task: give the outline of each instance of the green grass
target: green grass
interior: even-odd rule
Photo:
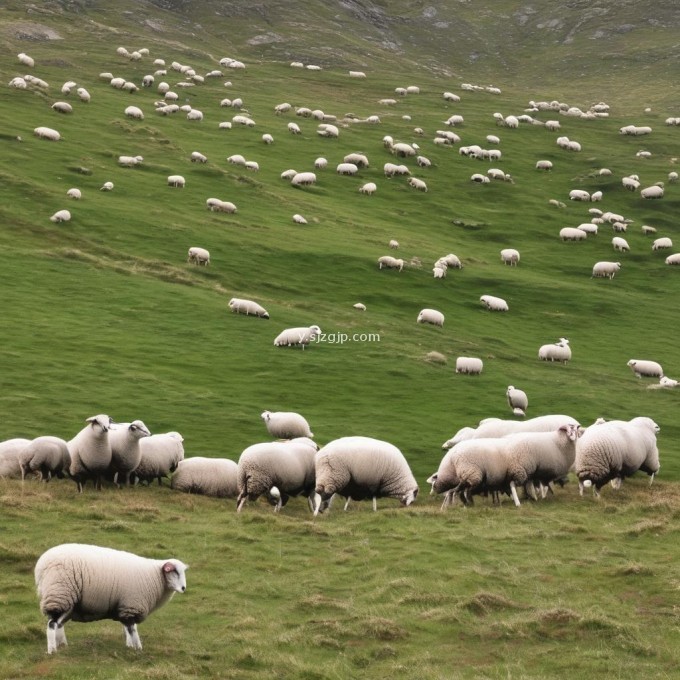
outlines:
[[[639,228],[648,223],[678,243],[678,185],[667,184],[663,201],[644,201],[621,187],[620,176],[638,172],[644,185],[666,179],[676,153],[678,129],[663,125],[672,83],[624,71],[594,98],[599,65],[587,51],[582,83],[554,89],[567,58],[537,79],[538,65],[505,88],[511,61],[497,70],[451,63],[461,77],[441,77],[440,42],[421,55],[407,46],[396,56],[376,47],[374,61],[346,63],[345,49],[372,44],[350,30],[345,46],[321,3],[306,18],[330,46],[321,73],[289,68],[292,57],[314,62],[301,32],[298,53],[284,55],[288,43],[248,46],[237,29],[294,33],[271,4],[271,27],[254,24],[247,12],[219,23],[207,9],[190,24],[178,14],[131,3],[70,3],[79,21],[54,2],[26,15],[23,4],[9,2],[0,17],[5,56],[0,57],[0,83],[24,72],[13,56],[23,50],[36,57],[35,73],[50,83],[49,93],[3,89],[0,106],[1,439],[52,434],[69,439],[97,412],[122,421],[141,418],[153,432],[182,431],[187,454],[237,458],[245,447],[265,438],[261,410],[299,410],[308,418],[320,444],[353,433],[388,439],[403,450],[422,489],[416,504],[405,510],[384,499],[375,515],[365,503],[312,520],[303,501],[294,498],[278,517],[265,504],[251,504],[237,517],[232,502],[184,496],[162,487],[76,495],[73,483],[0,481],[0,537],[2,678],[343,678],[366,677],[479,678],[591,676],[671,678],[675,668],[680,458],[677,391],[648,389],[625,365],[633,357],[659,360],[672,378],[680,375],[677,313],[680,279]],[[618,493],[606,487],[600,501],[579,497],[574,482],[543,503],[493,508],[484,501],[442,513],[424,482],[441,461],[441,444],[458,429],[488,416],[509,417],[504,391],[510,383],[528,392],[529,416],[562,411],[587,424],[596,419],[651,415],[660,425],[661,472],[651,489],[642,477],[627,481]],[[32,579],[34,561],[48,547],[64,541],[94,542],[158,557],[172,555],[189,562],[188,591],[142,624],[143,653],[126,651],[118,623],[69,624],[69,647],[49,659]],[[154,114],[155,89],[126,96],[97,78],[106,70],[139,83],[156,56],[210,71],[224,53],[244,60],[249,67],[180,93],[206,116],[202,124]],[[521,114],[530,99],[563,99],[580,106],[604,98],[613,106],[610,119],[590,121],[561,117],[562,133],[583,143],[581,154],[568,154],[542,127],[496,128],[493,112]],[[589,205],[567,201],[574,187],[605,192],[600,208],[630,216],[630,253],[614,254],[608,229],[582,243],[560,243],[558,229],[587,221]],[[464,114],[463,144],[483,143],[487,133],[501,136],[502,167],[515,183],[473,184],[468,177],[489,167],[431,142],[452,112]],[[430,187],[426,195],[382,174],[384,134],[419,145],[434,167],[411,170]],[[318,343],[302,352],[271,346],[282,328],[315,323],[328,333],[379,333],[379,342]],[[380,114],[381,124],[342,123],[339,140],[317,137],[316,122],[272,111],[283,100],[339,116]],[[93,100],[66,117],[49,110],[65,80],[72,78],[90,91]],[[296,190],[278,177],[284,169],[309,170],[319,155],[330,161],[313,188]],[[536,359],[539,345],[568,336],[575,356],[568,366],[545,365]],[[241,96],[257,127],[218,130],[217,123],[237,113],[218,102]],[[64,41],[16,40],[15,23],[29,20],[52,26]],[[254,298],[269,310],[270,321],[232,315],[226,305],[231,296]],[[352,151],[366,152],[371,164],[358,178],[338,177],[332,169]],[[414,264],[397,273],[376,268],[392,237],[400,241],[399,256]],[[466,265],[437,282],[430,273],[433,261],[453,251]],[[486,366],[479,378],[454,375],[455,357],[481,356]],[[613,281],[590,279],[592,263],[605,259],[623,262]],[[447,316],[443,329],[415,325],[422,307],[438,308]],[[149,47],[152,55],[135,64],[114,56],[116,46]],[[184,262],[192,244],[210,249],[211,267],[198,269]],[[414,83],[422,90],[390,107],[377,105],[398,86]],[[508,314],[489,314],[478,302],[485,292],[508,299]],[[617,129],[627,123],[650,124],[655,131],[647,138],[621,137]],[[212,195],[237,204],[236,215],[210,213],[204,203]],[[458,82],[498,83],[502,95],[462,92]],[[36,125],[56,127],[64,138],[55,144],[31,136]],[[498,252],[508,246],[521,251],[519,268],[503,267]],[[225,162],[235,152],[261,164],[256,174]],[[117,155],[143,155],[144,165],[130,170],[116,166]],[[131,102],[145,110],[145,121],[125,120],[123,110]],[[63,207],[73,212],[72,222],[55,226],[48,217]],[[403,3],[414,37],[422,10]],[[641,62],[647,43],[621,54],[621,61]],[[481,35],[490,14],[464,15]],[[167,188],[168,174],[185,175],[185,190]],[[163,33],[142,28],[144,18],[162,19]],[[533,170],[539,157],[554,161],[551,174]],[[373,198],[357,193],[365,180],[379,185]],[[460,104],[444,103],[441,93],[448,89],[461,93]],[[596,49],[586,35],[577,34],[572,47]],[[290,119],[300,123],[304,134],[295,138],[285,130]],[[203,167],[188,162],[194,149],[209,156]],[[369,71],[366,81],[347,78],[349,67]],[[430,350],[446,355],[445,366],[425,361]],[[82,188],[82,202],[66,200],[67,188]],[[292,214],[306,215],[309,225],[294,225]],[[634,156],[643,147],[654,154],[645,161]],[[98,191],[107,179],[115,183],[114,192]],[[264,131],[274,135],[273,146],[260,142]],[[562,210],[548,204],[552,197],[568,204]]]

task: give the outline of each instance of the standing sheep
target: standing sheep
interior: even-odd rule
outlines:
[[[183,436],[177,432],[170,432],[151,436],[140,439],[141,458],[140,462],[131,475],[135,482],[145,482],[149,485],[154,479],[158,479],[158,485],[162,486],[162,478],[167,477],[170,473],[175,471],[180,461],[184,460]]]
[[[70,620],[85,622],[106,619],[118,620],[124,627],[127,647],[139,650],[143,648],[137,630],[137,625],[146,619],[149,614],[169,601],[176,592],[186,592],[186,564],[176,559],[160,560],[144,558],[131,553],[98,546],[81,544],[62,544],[49,549],[40,556],[35,567],[35,577],[41,612],[49,618],[47,629],[47,654],[55,652],[59,646],[67,644],[63,625]]]
[[[238,466],[236,462],[228,459],[220,458],[194,457],[180,461],[171,479],[171,488],[183,492],[222,498],[236,498],[238,494],[237,473]]]
[[[352,436],[333,440],[316,453],[316,492],[320,497],[314,515],[325,509],[334,493],[355,500],[373,499],[376,508],[375,498],[383,497],[398,498],[403,506],[409,506],[418,495],[418,485],[403,454],[397,447],[387,442],[363,436]]]
[[[4,477],[9,478],[19,478],[23,476],[20,461],[20,455],[31,442],[31,440],[23,438],[13,438],[0,443],[0,478]]]
[[[387,268],[385,269],[397,269],[402,272],[404,265],[404,260],[400,258],[395,258],[391,256],[382,256],[378,259],[379,269]]]
[[[270,435],[277,439],[309,438],[313,438],[314,436],[306,419],[301,415],[295,412],[276,412],[264,411],[261,416]]]
[[[592,271],[591,278],[605,278],[613,279],[615,275],[621,268],[621,264],[617,262],[600,261],[595,264]]]
[[[474,357],[457,357],[455,369],[455,373],[470,374],[476,375],[481,374],[483,367],[482,359]]]
[[[277,336],[273,342],[274,346],[281,347],[301,346],[303,350],[310,342],[315,341],[317,337],[321,334],[321,328],[317,325],[313,325],[308,327],[297,327],[285,329]]]
[[[148,429],[141,420],[136,420],[130,423],[115,423],[111,425],[109,432],[109,438],[112,454],[109,470],[118,486],[124,485],[129,486],[131,473],[137,468],[141,460],[141,453],[140,440],[151,435]]]
[[[433,309],[425,308],[420,311],[417,318],[417,323],[425,323],[434,325],[442,327],[445,319],[444,314],[437,310]]]
[[[539,360],[555,362],[555,360],[564,364],[571,360],[572,354],[568,339],[564,338],[560,338],[556,343],[543,345],[539,348],[538,355]]]
[[[228,304],[232,312],[248,315],[252,315],[260,317],[260,318],[269,319],[269,314],[261,305],[251,300],[235,298],[232,298]]]
[[[504,312],[509,310],[508,304],[504,299],[497,297],[489,295],[482,295],[480,298],[480,302],[485,305],[488,310],[493,311],[500,311]]]
[[[124,115],[127,117],[139,120],[144,120],[144,115],[142,111],[139,107],[133,106],[127,106],[124,111]]]
[[[631,359],[627,363],[637,378],[646,377],[662,377],[664,374],[663,370],[660,364],[654,361],[646,360]]]
[[[34,439],[19,453],[19,463],[21,470],[21,478],[25,478],[26,474],[36,472],[40,474],[41,481],[49,481],[53,475],[62,479],[69,469],[71,462],[67,441],[53,436],[42,436]]]
[[[526,411],[528,407],[528,399],[525,392],[511,385],[507,387],[506,395],[507,401],[510,408],[514,414],[524,417],[526,415]]]
[[[509,249],[502,249],[500,252],[501,260],[504,264],[513,266],[517,266],[520,260],[520,253],[515,249]]]
[[[87,426],[68,442],[68,448],[71,459],[70,475],[76,483],[78,492],[81,493],[87,480],[92,480],[97,490],[102,490],[102,477],[109,468],[112,457],[112,452],[109,440],[109,432],[112,422],[110,416],[102,414],[86,419]]]
[[[188,251],[187,262],[196,264],[197,265],[201,265],[208,266],[210,263],[210,255],[209,251],[203,248],[199,247],[190,247]]]

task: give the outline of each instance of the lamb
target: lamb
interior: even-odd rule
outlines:
[[[301,346],[303,350],[310,342],[315,341],[317,337],[321,334],[321,328],[317,325],[313,325],[308,327],[297,327],[285,329],[277,336],[273,342],[274,346],[281,347]]]
[[[628,242],[625,239],[621,237],[616,236],[612,238],[612,243],[614,250],[622,252],[626,252],[630,250]]]
[[[654,361],[646,360],[631,359],[627,363],[637,378],[646,377],[662,377],[664,374],[663,370],[660,364]]]
[[[651,419],[646,417],[640,417],[627,421],[612,421],[606,422],[601,419],[586,429],[584,435],[578,443],[574,468],[579,481],[579,490],[582,495],[585,488],[592,485],[595,496],[599,496],[600,489],[608,482],[612,482],[612,486],[618,490],[624,477],[630,476],[640,469],[650,475],[652,481],[660,466],[656,437],[660,427]]]
[[[236,498],[238,494],[237,472],[238,466],[236,462],[225,458],[210,458],[197,456],[180,461],[171,479],[171,489],[184,492],[222,498]]]
[[[60,133],[57,131],[48,127],[43,126],[39,126],[33,130],[34,135],[42,139],[46,139],[50,141],[59,141],[61,137]]]
[[[382,497],[398,498],[403,506],[408,506],[416,499],[418,492],[418,485],[402,452],[395,446],[387,442],[368,437],[352,436],[334,440],[322,448],[316,455],[315,463],[316,483],[316,492],[319,496],[314,512],[315,516],[327,507],[334,492],[348,499],[361,500],[372,498],[376,510],[376,499]]]
[[[269,320],[269,313],[259,304],[251,300],[246,299],[232,298],[228,304],[232,312],[248,315],[252,315]]]
[[[188,251],[187,262],[192,263],[199,265],[208,266],[210,263],[210,255],[209,251],[203,248],[199,247],[190,247]]]
[[[547,344],[543,345],[539,348],[538,355],[539,360],[555,362],[555,360],[564,364],[571,360],[572,354],[568,339],[564,338],[560,338],[558,342],[551,344]]]
[[[400,258],[395,258],[391,256],[382,256],[378,259],[379,269],[385,268],[390,269],[397,269],[402,272],[404,265],[404,260]]]
[[[57,223],[67,222],[71,220],[71,214],[69,210],[64,209],[56,212],[50,217],[50,221]]]
[[[183,437],[179,432],[173,432],[151,435],[140,440],[141,458],[140,462],[131,475],[131,481],[151,483],[154,479],[158,479],[158,485],[162,486],[162,479],[175,471],[180,461],[184,459]]]
[[[243,451],[238,461],[237,480],[239,492],[237,500],[237,512],[241,512],[247,500],[255,501],[264,494],[268,494],[269,499],[275,505],[274,509],[277,513],[287,502],[291,496],[303,495],[308,498],[311,511],[317,502],[313,497],[315,493],[315,457],[318,447],[312,440],[306,437],[297,437],[284,442],[269,442],[252,445]]]
[[[420,311],[417,317],[417,323],[424,323],[431,324],[437,326],[442,327],[445,319],[444,314],[437,310],[433,309],[425,308]]]
[[[482,295],[480,298],[480,302],[485,305],[488,310],[493,311],[500,311],[505,312],[509,310],[509,306],[505,300],[501,298],[489,295]]]
[[[136,420],[130,423],[113,423],[109,430],[109,440],[112,455],[109,470],[118,486],[124,485],[129,486],[131,473],[137,468],[141,460],[141,453],[140,440],[152,434],[141,420]]]
[[[180,175],[171,175],[167,177],[167,184],[172,187],[179,188],[185,188],[185,178]]]
[[[0,478],[4,477],[11,478],[18,478],[22,477],[22,472],[20,460],[20,455],[31,442],[31,440],[23,438],[13,438],[0,443]]]
[[[78,493],[82,493],[83,487],[87,480],[92,480],[96,489],[101,491],[102,483],[102,477],[109,468],[112,458],[112,452],[109,437],[109,432],[112,422],[110,416],[101,414],[86,419],[87,425],[68,442],[68,448],[71,459],[70,475],[76,483]]]
[[[621,266],[620,262],[613,262],[601,261],[596,263],[593,267],[591,278],[598,278],[596,277],[613,279],[616,273],[620,270]]]
[[[41,436],[34,439],[21,450],[18,457],[22,480],[29,473],[39,473],[41,481],[49,481],[53,475],[62,479],[70,467],[71,461],[67,442],[59,437],[49,436]]]
[[[160,560],[145,558],[131,553],[93,545],[79,544],[62,544],[51,548],[41,555],[35,566],[35,581],[40,601],[41,612],[49,618],[47,629],[47,653],[51,654],[67,643],[63,625],[70,620],[85,622],[106,619],[118,620],[124,627],[127,647],[139,650],[143,647],[136,628],[149,614],[169,601],[176,592],[185,592],[187,565],[176,559]]]
[[[519,252],[515,249],[508,248],[500,250],[501,260],[506,265],[516,266],[520,260],[520,256]]]
[[[313,438],[314,436],[306,419],[301,415],[295,412],[276,412],[264,411],[261,416],[270,435],[277,439]]]
[[[514,414],[524,417],[528,406],[528,399],[525,392],[511,385],[507,387],[506,395],[508,404]]]
[[[125,108],[124,112],[124,116],[138,120],[143,120],[144,116],[143,112],[139,107],[133,106],[129,106]]]
[[[456,357],[455,373],[470,374],[476,375],[481,374],[483,367],[483,363],[482,359],[474,357]]]
[[[652,246],[652,250],[654,251],[662,249],[672,248],[673,244],[671,239],[667,237],[662,237],[654,240]]]

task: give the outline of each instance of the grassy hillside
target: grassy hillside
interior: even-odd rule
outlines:
[[[9,652],[1,677],[319,677],[424,677],[558,677],[569,671],[671,677],[677,643],[672,595],[676,588],[680,461],[677,390],[651,390],[625,366],[630,357],[659,360],[672,378],[680,374],[676,313],[680,277],[639,228],[646,223],[678,244],[678,185],[669,183],[679,131],[663,124],[667,111],[640,112],[651,101],[665,101],[673,82],[646,81],[650,99],[609,98],[611,117],[588,121],[547,112],[534,115],[540,120],[559,118],[563,134],[582,143],[582,153],[566,153],[543,126],[497,127],[492,113],[522,114],[536,89],[511,87],[498,94],[461,91],[458,79],[413,65],[413,50],[389,65],[381,51],[365,80],[349,79],[343,58],[324,60],[322,72],[304,70],[215,39],[251,15],[201,19],[205,34],[182,22],[188,7],[133,4],[45,3],[28,14],[9,2],[1,17],[6,48],[0,61],[3,95],[0,99],[0,280],[3,314],[0,358],[3,380],[0,437],[73,436],[91,414],[108,413],[120,422],[141,417],[153,432],[179,430],[188,455],[237,457],[246,446],[264,439],[262,409],[303,412],[321,444],[339,436],[361,434],[387,439],[402,448],[421,486],[421,497],[407,511],[384,499],[375,515],[365,503],[311,521],[303,501],[294,499],[278,517],[264,504],[250,504],[237,518],[233,502],[182,496],[166,488],[76,493],[73,483],[0,480],[0,559],[7,567],[0,600],[6,607],[0,638]],[[472,508],[439,512],[439,500],[427,496],[426,478],[440,464],[442,441],[483,417],[509,417],[504,390],[511,383],[529,394],[529,416],[561,411],[587,424],[598,418],[653,417],[660,425],[661,474],[650,489],[644,477],[628,480],[618,494],[607,487],[600,502],[579,496],[573,483],[542,504],[493,508],[482,499]],[[97,542],[156,556],[174,555],[190,563],[189,590],[139,627],[146,651],[133,655],[113,622],[67,627],[71,646],[52,659],[44,656],[44,626],[33,593],[32,568],[42,550],[63,541]],[[248,67],[176,92],[205,115],[201,123],[154,113],[155,88],[124,94],[98,78],[106,70],[139,84],[156,57],[191,65],[204,75],[225,55],[243,59]],[[470,176],[491,167],[431,141],[453,112],[464,116],[460,143],[486,145],[486,134],[501,136],[502,167],[514,182],[471,183]],[[629,217],[629,253],[613,253],[610,226],[581,243],[560,243],[558,230],[590,220],[591,206]],[[432,168],[405,161],[430,190],[416,193],[401,178],[384,179],[384,135],[419,145]],[[273,111],[280,102],[324,110],[340,119],[340,139],[321,139],[315,121]],[[273,338],[285,327],[318,324],[328,337],[304,350],[273,348]],[[30,53],[49,89],[10,90],[5,83],[27,70],[15,60],[19,50]],[[310,170],[319,155],[330,161],[313,188],[295,189],[279,177],[284,169]],[[575,356],[566,367],[537,361],[539,345],[568,336]],[[666,196],[648,202],[621,187],[621,176],[638,173],[644,186],[666,180]],[[230,314],[227,302],[233,296],[253,298],[268,308],[270,321]],[[257,126],[217,129],[238,111],[218,105],[224,97],[240,97]],[[337,176],[334,166],[353,150],[368,154],[370,166],[354,178]],[[63,40],[18,40],[15,25],[31,21],[62,34]],[[454,374],[456,356],[481,356],[486,367],[479,378]],[[405,271],[379,271],[376,263],[395,237]],[[466,266],[433,280],[432,262],[453,251]],[[589,278],[597,260],[620,260],[623,269],[612,281]],[[434,307],[447,315],[443,329],[414,322],[422,307]],[[501,295],[511,306],[507,314],[491,314],[478,303],[481,294]],[[212,265],[199,269],[185,262],[188,246],[208,247]],[[92,93],[89,105],[59,93],[68,78]],[[604,192],[600,205],[567,200],[572,187]],[[150,48],[150,55],[135,63],[115,55],[117,45]],[[377,103],[410,83],[422,89],[391,107]],[[617,129],[630,122],[654,128],[648,137],[621,137]],[[237,204],[235,216],[207,211],[209,196]],[[234,152],[260,163],[257,174],[225,161]],[[507,246],[521,251],[519,267],[504,267],[498,251]],[[31,131],[41,124],[60,130],[60,142],[36,139]],[[546,97],[587,105],[585,96],[550,90]],[[331,342],[341,334],[378,334],[369,342]],[[118,167],[120,154],[144,156],[139,168]],[[53,224],[48,217],[64,207],[74,215],[69,223]],[[75,112],[62,116],[49,108],[57,100],[69,100]],[[130,103],[144,109],[143,122],[122,115]],[[170,173],[186,177],[184,190],[166,186]],[[380,125],[354,121],[349,115],[380,115]],[[550,174],[533,169],[538,158],[554,161]],[[371,198],[357,191],[368,180],[379,186]],[[445,354],[445,366],[425,360],[431,350]],[[285,29],[273,21],[280,6],[266,5],[275,33]],[[209,157],[205,166],[188,161],[195,149]],[[444,102],[444,89],[460,93],[461,103]],[[81,202],[65,197],[70,186],[83,190]],[[300,124],[302,136],[286,132],[290,120]],[[164,78],[175,87],[181,76],[171,71]],[[309,224],[294,224],[292,214],[303,213]],[[166,32],[153,31],[147,21],[162,22]],[[270,147],[260,140],[266,131],[276,139]],[[473,68],[460,80],[476,82]]]

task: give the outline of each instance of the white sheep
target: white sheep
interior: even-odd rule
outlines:
[[[277,439],[292,439],[301,437],[313,439],[314,435],[311,431],[308,421],[301,415],[295,412],[276,412],[264,411],[261,415],[268,432],[271,436]]]
[[[75,200],[80,200],[82,197],[82,193],[80,189],[76,188],[71,188],[67,190],[66,195],[70,198],[71,198]]]
[[[28,86],[26,79],[18,76],[13,78],[8,84],[8,86],[16,89],[20,89],[25,90]]]
[[[311,342],[315,341],[317,337],[321,334],[321,328],[317,325],[313,325],[308,327],[296,327],[285,329],[277,336],[273,342],[274,346],[281,347],[301,346],[303,350]]]
[[[482,359],[474,357],[461,357],[456,358],[455,373],[469,374],[476,375],[481,374],[483,367],[483,363]]]
[[[237,500],[237,512],[241,512],[247,500],[255,501],[265,493],[274,505],[275,512],[279,511],[287,502],[290,497],[301,495],[308,498],[310,510],[313,510],[317,502],[315,498],[315,457],[318,447],[312,440],[306,437],[297,437],[284,442],[269,442],[252,445],[243,451],[238,461],[237,478],[239,493]]]
[[[118,486],[124,485],[129,486],[131,473],[137,468],[141,460],[141,454],[140,439],[151,436],[150,432],[144,423],[140,420],[136,420],[130,423],[112,423],[109,430],[109,442],[112,454],[109,470]]]
[[[670,265],[680,265],[680,253],[675,253],[665,258],[665,264]]]
[[[600,261],[595,264],[592,271],[591,278],[598,278],[596,277],[613,279],[615,275],[621,268],[621,264],[618,262]]]
[[[268,133],[264,133],[262,136],[262,140],[265,144],[269,145],[274,143],[274,139],[272,135]]]
[[[193,151],[190,155],[190,161],[194,163],[207,163],[207,157],[202,153],[197,151]]]
[[[418,178],[412,177],[407,178],[407,182],[410,186],[419,191],[426,192],[428,191],[428,188],[426,182]]]
[[[0,477],[13,478],[17,479],[23,476],[20,461],[20,455],[31,442],[31,440],[24,438],[13,438],[0,443]]]
[[[658,199],[663,198],[664,194],[664,190],[663,186],[653,185],[648,187],[644,188],[640,191],[640,196],[644,199]]]
[[[395,258],[391,256],[382,256],[378,259],[379,269],[387,268],[385,269],[397,269],[402,272],[404,265],[404,260],[400,258]]]
[[[416,323],[425,323],[442,327],[444,323],[445,318],[444,314],[437,310],[428,308],[425,308],[420,311],[417,317]]]
[[[71,214],[69,210],[64,209],[56,212],[50,217],[50,221],[57,223],[67,222],[71,220]]]
[[[377,190],[377,186],[374,182],[369,182],[362,185],[359,189],[359,193],[369,195],[373,195]]]
[[[59,101],[52,104],[51,108],[56,112],[61,113],[68,114],[72,113],[73,109],[71,105],[66,102]]]
[[[187,565],[176,559],[158,560],[141,557],[131,553],[98,546],[81,544],[62,544],[49,549],[40,556],[35,567],[35,582],[40,600],[40,611],[49,618],[47,629],[47,653],[51,654],[67,643],[63,625],[70,620],[84,622],[106,619],[118,620],[124,627],[127,647],[139,650],[143,648],[136,626],[171,599],[175,592],[185,592]]]
[[[76,482],[78,493],[82,492],[83,487],[87,480],[92,480],[96,489],[101,490],[102,477],[109,468],[112,457],[112,452],[109,440],[109,430],[113,421],[109,415],[101,414],[86,419],[87,425],[67,443],[71,461],[69,472],[72,479]]]
[[[480,301],[489,311],[500,311],[505,312],[509,310],[508,303],[503,299],[499,297],[488,295],[483,295],[480,297]]]
[[[562,241],[576,241],[585,240],[587,237],[587,232],[579,228],[569,227],[564,227],[559,231],[559,236]]]
[[[118,165],[125,167],[134,167],[141,164],[143,161],[143,157],[139,155],[135,156],[122,155],[118,157]]]
[[[213,497],[226,498],[236,498],[238,494],[237,472],[238,467],[236,462],[225,458],[210,458],[197,456],[180,461],[171,478],[171,488],[185,493],[205,495]]]
[[[637,378],[646,377],[662,377],[664,374],[662,366],[657,361],[632,359],[627,362],[627,364]]]
[[[180,175],[171,175],[167,177],[167,185],[172,187],[179,188],[184,188],[186,183],[184,177]]]
[[[328,162],[326,158],[320,157],[314,160],[314,167],[317,169],[326,169],[328,165]]]
[[[522,417],[526,415],[526,411],[528,407],[528,397],[524,391],[514,387],[513,385],[509,385],[506,391],[506,396],[508,404],[513,413]]]
[[[253,301],[246,299],[232,298],[228,304],[232,312],[248,315],[251,315],[266,319],[269,319],[269,314],[264,307]]]
[[[673,247],[673,243],[671,239],[667,237],[662,237],[654,240],[652,246],[652,250],[654,251],[662,249],[667,249]]]
[[[306,224],[308,223],[307,219],[303,216],[297,213],[293,215],[293,221],[297,224]]]
[[[565,338],[561,338],[555,343],[542,345],[539,349],[538,354],[539,360],[555,362],[556,361],[565,364],[572,359],[572,352],[569,344],[569,340]]]
[[[570,200],[586,201],[590,201],[591,199],[590,193],[584,190],[574,189],[569,192],[569,196]]]
[[[187,112],[186,119],[190,121],[202,121],[204,117],[202,112],[197,109],[193,109]]]
[[[246,169],[256,172],[259,171],[259,164],[255,161],[246,161],[245,166]]]
[[[358,310],[361,311],[366,311],[366,305],[362,303],[355,303],[353,306],[353,308]]]
[[[124,116],[138,120],[143,120],[144,116],[143,112],[139,107],[133,106],[129,106],[125,108],[124,112]]]
[[[391,239],[388,244],[389,248],[392,249],[398,249],[400,244],[399,243],[397,240],[393,239]]]
[[[34,128],[33,134],[39,138],[44,139],[51,141],[58,141],[62,138],[58,131],[48,127],[42,126]]]
[[[237,206],[232,202],[228,201],[224,201],[214,197],[206,199],[206,207],[212,212],[222,212],[230,214],[233,214],[237,212]]]
[[[59,437],[49,436],[41,436],[34,439],[21,450],[18,457],[22,480],[29,473],[39,473],[41,481],[49,481],[53,475],[61,479],[68,473],[71,461],[67,442]]]
[[[342,175],[356,175],[359,169],[357,165],[353,163],[347,162],[342,162],[337,165],[336,170],[337,174]]]
[[[418,485],[402,452],[395,446],[390,443],[369,437],[352,436],[333,440],[317,452],[315,461],[316,483],[316,493],[319,497],[315,510],[315,515],[327,508],[331,497],[336,493],[348,499],[361,500],[372,498],[375,511],[377,498],[384,497],[397,498],[403,506],[408,506],[416,499],[418,492]]]
[[[297,135],[301,134],[301,130],[298,124],[293,122],[289,122],[287,126],[288,131],[292,133],[293,134]]]
[[[204,248],[198,247],[190,247],[188,251],[187,262],[192,263],[198,265],[208,266],[210,263],[210,255],[209,251]]]
[[[108,181],[104,183],[100,189],[100,191],[112,191],[114,187],[114,186],[113,182],[109,181]]]
[[[626,252],[630,250],[628,242],[622,237],[616,236],[612,238],[612,243],[614,250],[622,252]]]
[[[504,264],[508,265],[515,266],[519,263],[520,259],[520,253],[515,249],[507,248],[500,251],[501,260]]]
[[[323,123],[318,125],[317,134],[320,136],[328,138],[339,138],[339,128],[335,125],[328,123]]]
[[[598,225],[592,222],[588,223],[583,223],[576,227],[579,230],[587,234],[593,234],[598,235]],[[593,218],[596,219],[598,218]]]
[[[173,472],[184,458],[183,438],[180,433],[174,431],[166,433],[158,434],[140,439],[141,458],[140,462],[130,476],[132,482],[136,484],[142,482],[149,484],[156,478],[158,482],[158,486],[162,486],[162,480]]]
[[[446,278],[447,272],[447,267],[443,266],[437,266],[433,267],[433,277],[437,279]]]
[[[313,172],[306,171],[306,172],[295,173],[290,180],[292,186],[300,187],[301,186],[311,186],[315,184],[317,180],[317,175]]]
[[[20,63],[32,69],[35,65],[34,59],[25,53],[22,52],[17,55],[17,57]]]

